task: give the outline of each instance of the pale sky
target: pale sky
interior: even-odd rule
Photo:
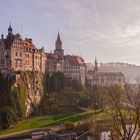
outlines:
[[[140,65],[140,0],[0,0],[0,33],[7,34],[7,29],[9,25],[9,22],[11,22],[13,29],[14,33],[21,33],[21,23],[22,25],[22,36],[23,38],[27,37],[32,38],[38,48],[45,47],[46,51],[50,52],[54,50],[54,43],[56,39],[58,30],[59,28],[60,35],[63,42],[63,47],[65,51],[65,54],[77,54],[81,56],[88,62],[94,62],[94,58],[97,57],[99,62],[107,62],[111,61],[118,62],[125,62],[132,63]]]

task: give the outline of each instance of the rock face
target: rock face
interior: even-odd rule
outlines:
[[[21,72],[17,74],[16,75],[16,81],[14,85],[15,86],[17,86],[17,84],[22,84],[22,85],[24,88],[26,94],[25,103],[27,109],[26,112],[26,116],[28,116],[33,112],[35,108],[37,108],[41,101],[43,94],[43,74],[38,72]]]

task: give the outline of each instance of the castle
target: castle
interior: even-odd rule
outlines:
[[[86,66],[83,58],[78,56],[70,55],[64,55],[64,50],[62,48],[62,41],[61,41],[59,33],[58,34],[57,39],[55,43],[55,48],[54,53],[47,53],[47,59],[46,63],[47,61],[46,67],[48,72],[52,74],[52,73],[60,71],[64,73],[65,77],[75,79],[78,81],[83,85],[85,85],[86,73]]]
[[[8,34],[6,38],[5,39],[3,34],[1,35],[0,46],[0,68],[1,72],[21,71],[36,71],[45,72],[46,55],[44,49],[44,48],[39,49],[33,44],[32,39],[29,39],[25,38],[25,40],[22,39],[19,33],[14,35],[12,31],[11,24],[8,29]]]
[[[107,87],[115,84],[120,85],[123,87],[125,84],[125,77],[123,73],[121,72],[103,72],[98,69],[98,64],[96,58],[95,61],[94,70],[88,70],[87,73],[87,80],[88,84],[93,86],[94,85],[103,86]]]
[[[21,34],[13,34],[13,31],[11,25],[10,25],[8,29],[8,34],[5,39],[3,34],[1,35],[0,44],[0,71],[3,73],[9,73],[17,71],[36,71],[40,72],[45,73],[45,71],[49,72],[51,74],[59,71],[63,72],[66,77],[69,77],[78,81],[83,85],[85,84],[85,74],[86,68],[85,64],[84,59],[78,56],[68,55],[64,55],[64,51],[62,48],[62,41],[61,41],[59,33],[58,34],[57,39],[55,43],[55,48],[54,53],[46,53],[43,47],[40,49],[37,48],[33,42],[31,38],[26,38],[23,40],[20,35]]]

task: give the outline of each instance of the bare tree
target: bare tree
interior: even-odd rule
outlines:
[[[105,111],[110,117],[112,121],[112,128],[111,139],[114,140],[118,139],[123,140],[136,140],[139,138],[140,128],[140,105],[139,98],[140,94],[139,89],[136,94],[135,92],[135,97],[134,95],[130,89],[129,91],[127,87],[125,87],[125,91],[123,95],[119,98],[116,97],[114,91],[107,87],[108,95],[110,98],[110,108]],[[133,94],[133,96],[131,95]],[[119,96],[118,94],[117,96]]]
[[[111,131],[110,138],[112,140],[140,140],[140,88],[136,91],[131,90],[127,87],[121,88],[121,86],[115,85],[114,86],[106,87],[104,93],[107,95],[105,101],[106,99],[105,109],[103,110],[106,115],[107,113],[108,119],[106,120],[109,120],[108,123],[110,127],[109,130]],[[104,126],[105,124],[106,126],[105,119],[102,124],[100,124],[95,120],[89,122],[89,129],[92,134],[99,139]]]

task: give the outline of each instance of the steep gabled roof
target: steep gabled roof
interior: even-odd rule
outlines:
[[[47,59],[48,59],[61,60],[62,59],[61,56],[60,56],[57,54],[51,53],[47,53]]]
[[[76,56],[66,55],[65,58],[65,60],[69,62],[70,64],[70,65],[74,66],[78,66],[85,65],[83,58],[82,58],[78,56]]]

